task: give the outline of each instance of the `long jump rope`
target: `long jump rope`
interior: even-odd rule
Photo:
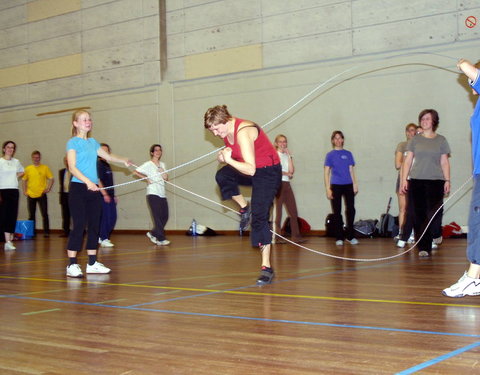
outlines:
[[[413,250],[424,236],[434,218],[443,207],[471,181],[474,175],[471,175],[455,192],[451,194],[435,212],[426,226],[423,232],[416,242],[408,249],[400,253],[388,257],[372,258],[355,258],[339,256],[312,249],[288,239],[272,230],[270,230],[273,235],[278,237],[287,242],[305,250],[324,256],[341,260],[364,262],[373,262],[389,260],[402,256]],[[295,108],[309,98],[319,90],[337,78],[357,68],[358,67],[354,66],[334,75],[318,85],[292,105],[275,117],[260,127],[263,129]],[[166,183],[178,189],[231,211],[239,215],[239,212],[229,207],[175,184],[160,177]],[[165,174],[194,163],[213,154],[217,153],[225,147],[225,146],[219,148],[165,171],[160,174]],[[396,67],[413,65],[428,66],[448,71],[457,74],[461,73],[431,64],[421,63],[405,63],[376,69],[375,71]],[[130,181],[102,188],[101,189],[109,189],[123,186],[149,179],[154,183],[161,181],[159,180],[153,180],[149,177],[145,177]],[[419,54],[427,54],[440,56],[457,61],[458,59],[449,56],[436,53],[424,52],[417,52],[401,55],[397,55],[389,58],[395,58],[403,56]],[[131,166],[138,168],[137,165],[131,164]],[[345,81],[351,79],[351,77],[343,80]],[[360,74],[372,73],[370,72]]]

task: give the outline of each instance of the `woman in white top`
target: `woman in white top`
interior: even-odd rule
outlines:
[[[150,149],[151,160],[144,163],[135,170],[135,174],[142,178],[147,177],[147,184],[146,198],[154,224],[154,228],[145,235],[156,245],[164,246],[170,244],[170,241],[166,239],[164,229],[169,217],[168,204],[165,192],[165,180],[168,180],[168,175],[163,173],[166,169],[165,163],[160,161],[162,154],[162,146],[158,144],[153,144]]]
[[[24,168],[18,160],[13,157],[16,150],[16,144],[12,141],[7,141],[3,143],[2,150],[3,155],[0,159],[0,227],[4,231],[5,241],[4,250],[14,250],[16,249],[12,242],[14,235],[18,212],[19,195],[18,182],[18,178],[22,177],[24,173]]]
[[[282,168],[282,181],[281,186],[276,196],[275,203],[276,208],[275,223],[275,232],[281,234],[281,224],[283,205],[286,206],[287,213],[290,219],[290,224],[292,240],[293,241],[298,243],[305,242],[300,233],[298,221],[298,214],[296,202],[294,194],[290,184],[290,180],[293,176],[295,170],[292,156],[289,151],[287,138],[284,134],[280,134],[275,137],[274,145],[279,156]],[[283,243],[285,242],[277,238],[276,243]]]

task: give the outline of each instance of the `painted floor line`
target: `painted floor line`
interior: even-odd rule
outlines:
[[[26,316],[30,315],[34,315],[44,313],[56,311],[62,310],[59,308],[53,308],[55,309],[51,309],[38,311],[24,313],[20,314]]]
[[[283,298],[296,298],[318,300],[322,300],[342,302],[360,302],[385,303],[411,305],[438,306],[480,308],[480,305],[456,304],[450,303],[430,302],[408,301],[373,299],[338,297],[303,295],[297,295],[277,293],[255,292],[242,291],[233,289],[229,290],[221,290],[198,288],[177,287],[124,283],[91,282],[80,280],[73,280],[80,284],[87,284],[99,286],[119,286],[139,288],[176,290],[183,291],[199,292],[203,295],[222,293],[227,294],[254,296],[267,296]],[[56,282],[66,283],[69,280],[63,279],[55,279],[7,276],[0,276],[0,279],[11,279],[37,281]],[[0,298],[14,297],[18,295],[9,295],[3,294]],[[235,289],[243,289],[255,286],[251,285],[249,286],[242,286]]]
[[[316,322],[301,321],[278,319],[261,318],[241,316],[237,316],[217,314],[201,313],[159,309],[154,309],[135,307],[108,305],[92,303],[71,301],[45,299],[33,297],[13,296],[11,297],[15,299],[36,300],[46,302],[50,302],[75,305],[92,306],[100,308],[111,308],[115,309],[139,311],[154,312],[179,315],[205,317],[209,317],[227,319],[233,319],[251,321],[258,321],[274,323],[293,324],[301,325],[318,326],[341,328],[345,328],[362,329],[379,331],[405,333],[424,334],[445,336],[458,337],[480,338],[480,335],[459,333],[416,330],[385,327],[364,326]]]
[[[425,362],[421,364],[417,365],[405,370],[398,373],[395,375],[405,375],[412,374],[425,368],[431,366],[440,362],[451,358],[455,356],[475,348],[480,346],[480,341],[475,343],[471,344],[446,354]]]

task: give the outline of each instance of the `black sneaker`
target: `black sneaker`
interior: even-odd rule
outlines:
[[[250,205],[247,204],[247,206],[241,209],[240,212],[240,221],[239,230],[243,232],[244,231],[248,230],[250,224],[251,216],[251,210]]]
[[[274,277],[274,272],[273,268],[262,266],[261,272],[259,277],[257,280],[257,285],[266,285],[271,283]]]

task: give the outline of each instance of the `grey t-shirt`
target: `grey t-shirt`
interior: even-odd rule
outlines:
[[[413,152],[415,161],[410,172],[410,177],[413,179],[440,180],[444,180],[445,179],[440,162],[442,154],[450,154],[450,148],[446,138],[438,134],[433,138],[427,138],[422,135],[417,135],[410,140],[407,145],[407,151]]]
[[[404,157],[407,150],[406,147],[408,142],[407,141],[403,141],[398,144],[395,152],[401,152]]]

